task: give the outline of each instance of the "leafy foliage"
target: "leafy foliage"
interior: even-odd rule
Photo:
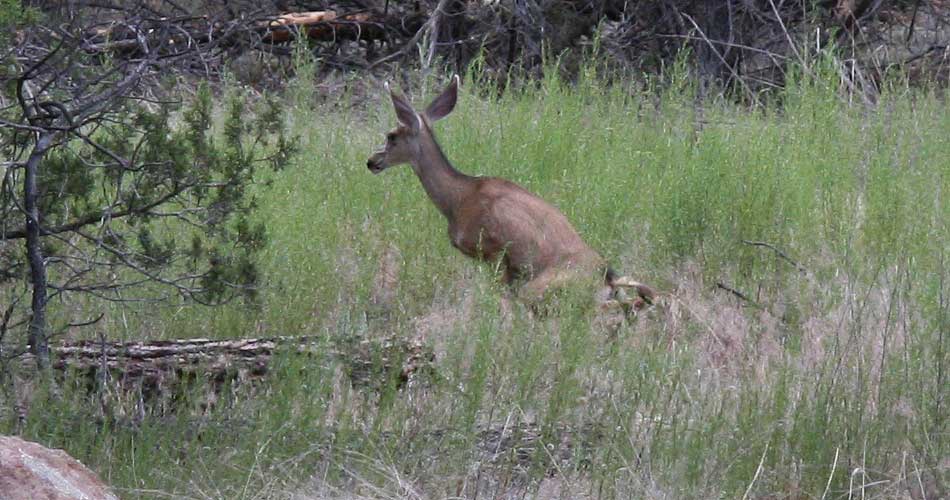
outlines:
[[[189,103],[170,102],[148,105],[134,101],[112,110],[107,119],[63,138],[41,163],[39,203],[44,233],[44,252],[47,259],[53,295],[67,301],[70,294],[89,293],[114,300],[171,298],[166,289],[170,288],[183,298],[207,304],[221,303],[237,297],[254,298],[259,276],[254,257],[268,239],[265,223],[252,217],[257,200],[249,191],[259,168],[278,169],[295,154],[295,141],[284,129],[279,101],[271,97],[252,107],[247,96],[235,91],[226,97],[226,110],[219,131],[215,124],[215,99],[209,87],[202,85]],[[16,166],[9,169],[0,198],[0,211],[9,215],[0,232],[0,258],[6,272],[0,276],[0,286],[9,294],[24,293],[27,268],[22,251],[14,242],[23,235],[23,216],[13,217],[21,206],[22,176]],[[15,135],[28,135],[10,128],[0,131],[8,144]]]
[[[13,34],[15,29],[23,25],[31,24],[39,19],[39,12],[32,8],[24,8],[21,0],[0,0],[0,46],[10,43],[13,38]]]

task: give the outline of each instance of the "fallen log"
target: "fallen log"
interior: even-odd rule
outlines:
[[[305,356],[321,367],[321,362],[339,362],[354,385],[372,385],[395,380],[399,385],[407,382],[416,372],[431,365],[434,358],[433,351],[419,341],[393,336],[377,339],[348,339],[343,341],[326,336],[303,336],[297,337],[252,338],[219,340],[203,339],[168,340],[124,343],[95,341],[70,342],[51,347],[53,354],[51,366],[58,372],[84,378],[93,386],[107,385],[124,391],[133,386],[147,395],[174,391],[173,386],[196,380],[207,380],[218,389],[226,383],[261,379],[271,371],[276,356]],[[24,366],[32,366],[34,362],[30,354],[20,357]]]
[[[334,11],[315,11],[282,14],[262,21],[249,21],[245,26],[236,21],[225,23],[215,21],[205,16],[180,20],[162,19],[132,29],[128,24],[116,24],[94,28],[86,32],[83,47],[86,52],[92,54],[108,52],[126,54],[145,53],[161,46],[165,50],[215,42],[225,47],[246,41],[248,33],[261,43],[271,45],[291,42],[301,35],[313,40],[324,41],[351,40],[377,40],[385,37],[385,19],[379,14],[368,12],[339,15]]]
[[[340,39],[355,40],[373,40],[380,39],[384,36],[384,32],[382,20],[375,17],[368,12],[339,16],[333,11],[321,11],[284,14],[271,21],[266,21],[257,27],[264,30],[261,40],[266,43],[284,43],[295,39],[299,32],[311,40],[332,41]]]

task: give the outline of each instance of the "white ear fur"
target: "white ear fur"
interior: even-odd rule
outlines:
[[[405,126],[410,127],[414,132],[419,130],[423,127],[422,119],[405,98],[391,89],[387,81],[386,86],[390,93],[390,95],[398,121]]]
[[[418,132],[418,131],[423,129],[424,126],[422,117],[417,113],[413,113],[416,121],[415,127],[414,125],[413,130]]]

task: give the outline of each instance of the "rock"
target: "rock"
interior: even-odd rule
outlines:
[[[0,436],[0,499],[5,500],[119,500],[108,487],[90,470],[62,450],[51,450],[41,445],[11,436]]]

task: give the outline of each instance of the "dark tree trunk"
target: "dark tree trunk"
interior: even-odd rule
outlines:
[[[705,93],[710,87],[721,86],[726,84],[733,69],[730,65],[730,61],[733,57],[730,44],[732,40],[732,0],[705,0],[698,3],[695,8],[696,20],[703,31],[702,35],[705,39],[696,42],[696,51],[697,61],[702,88],[701,92]]]
[[[464,52],[464,42],[467,36],[466,5],[463,0],[448,0],[445,5],[444,10],[441,15],[437,33],[433,34],[436,38],[436,43],[446,62],[452,64],[456,72],[464,71],[463,64],[467,56]]]
[[[43,371],[49,367],[49,351],[46,318],[47,290],[47,280],[46,263],[42,252],[40,220],[41,216],[38,204],[39,191],[37,178],[39,173],[39,165],[53,141],[53,135],[41,135],[26,164],[23,199],[26,218],[26,246],[32,290],[31,315],[28,338],[30,352],[34,355],[38,369]]]

